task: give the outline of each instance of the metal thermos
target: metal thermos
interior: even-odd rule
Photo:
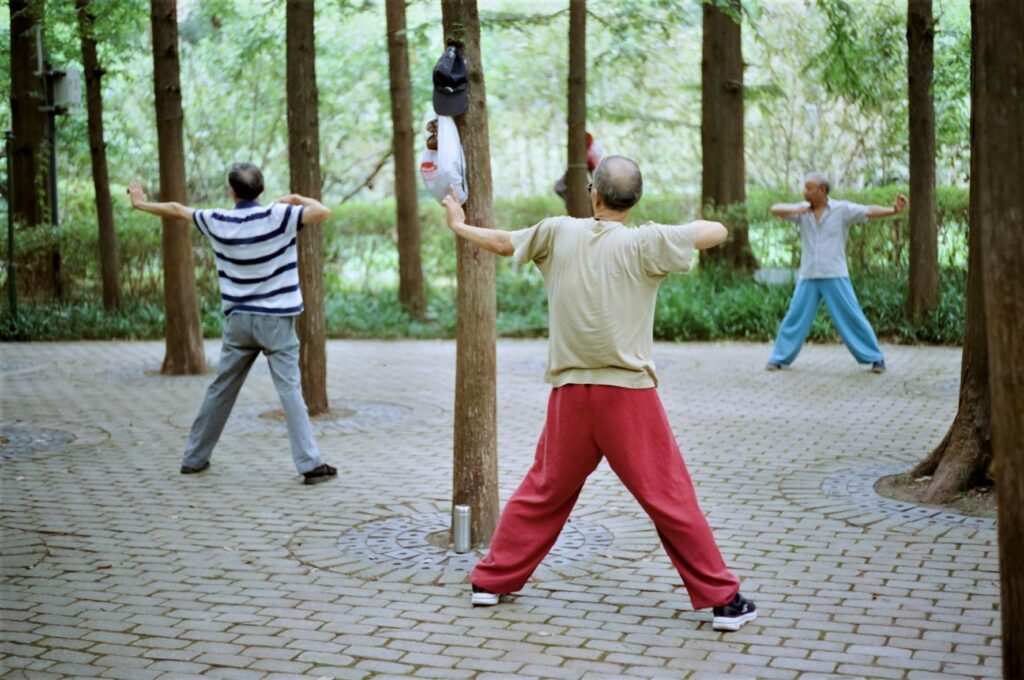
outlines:
[[[465,505],[455,505],[453,512],[453,520],[452,533],[455,553],[466,553],[470,551],[470,540],[471,510],[469,506]]]

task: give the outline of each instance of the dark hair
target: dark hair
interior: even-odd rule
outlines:
[[[228,175],[228,181],[236,196],[242,200],[255,200],[264,190],[264,180],[261,170],[251,163],[243,162],[232,165]]]
[[[615,210],[626,210],[637,204],[642,196],[643,192],[642,176],[638,166],[633,160],[619,155],[605,156],[595,169],[593,175],[593,188],[598,194],[606,206]]]

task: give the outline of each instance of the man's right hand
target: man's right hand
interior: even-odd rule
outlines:
[[[141,183],[139,179],[135,179],[128,185],[127,190],[131,204],[135,209],[141,203],[147,203],[147,197],[141,186]]]
[[[446,212],[446,218],[449,228],[455,231],[455,226],[461,224],[465,224],[465,213],[458,200],[455,187],[451,184],[449,194],[442,200],[442,204]]]

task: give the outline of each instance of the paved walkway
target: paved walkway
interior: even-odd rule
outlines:
[[[282,423],[266,414],[279,407],[264,361],[252,371],[208,474],[179,476],[180,451],[210,376],[163,378],[153,374],[162,357],[162,343],[7,344],[0,346],[0,455],[2,570],[0,673],[9,678],[308,677],[781,678],[838,677],[903,678],[996,677],[1001,671],[997,550],[994,523],[881,500],[870,489],[879,471],[914,464],[940,440],[955,413],[960,352],[949,348],[886,347],[889,373],[875,377],[857,366],[841,346],[808,346],[793,369],[773,374],[762,370],[769,348],[754,344],[657,344],[664,402],[723,554],[761,610],[760,619],[732,635],[711,631],[709,612],[693,612],[646,516],[604,465],[593,475],[556,550],[519,595],[490,610],[469,607],[465,570],[473,562],[439,548],[449,507],[455,346],[452,342],[330,342],[329,393],[342,418],[316,423],[322,450],[343,471],[340,480],[304,488],[292,465]],[[544,414],[543,341],[499,342],[499,447],[503,501],[529,466]],[[219,343],[207,342],[207,358],[215,361]]]

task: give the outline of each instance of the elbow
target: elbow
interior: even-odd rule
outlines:
[[[785,217],[785,211],[782,206],[782,204],[775,204],[770,207],[770,212],[773,216],[780,217]]]
[[[500,244],[498,249],[497,254],[503,257],[508,257],[513,255],[515,251],[514,247],[511,242]]]

